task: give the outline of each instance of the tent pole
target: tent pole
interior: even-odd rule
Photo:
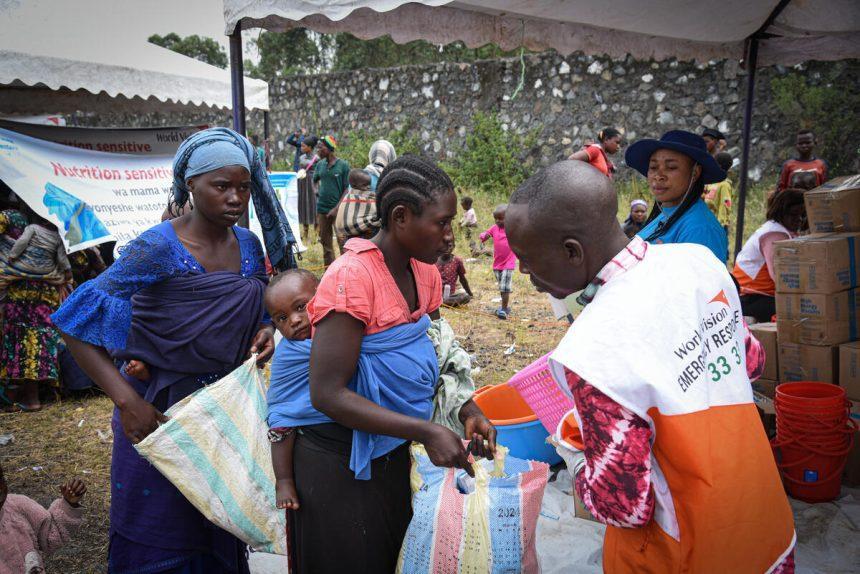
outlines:
[[[271,153],[269,143],[269,135],[270,131],[269,120],[269,111],[264,109],[263,114],[263,128],[264,148],[266,152],[267,163],[266,167],[269,168],[269,164],[271,163]]]
[[[233,129],[242,135],[246,135],[246,124],[244,94],[244,82],[241,31],[243,26],[240,20],[229,37],[229,46],[232,98],[232,111]],[[238,225],[245,228],[249,228],[249,214],[247,209],[239,219]]]
[[[233,129],[242,135],[246,135],[246,126],[244,92],[244,80],[242,50],[242,41],[241,37],[242,25],[241,20],[236,26],[233,32],[229,37],[230,66],[231,76],[232,98],[232,109]]]
[[[744,220],[748,181],[749,159],[753,105],[757,64],[758,46],[759,40],[754,35],[749,42],[746,60],[746,67],[748,72],[747,83],[747,89],[742,137],[742,152],[740,166],[740,173],[736,233],[734,254],[735,258],[743,246],[744,232]]]

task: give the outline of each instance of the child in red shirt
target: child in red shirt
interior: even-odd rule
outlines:
[[[608,156],[617,153],[621,146],[622,136],[619,130],[611,127],[607,127],[599,132],[598,137],[598,143],[586,145],[583,149],[571,155],[568,159],[587,162],[599,170],[605,175],[611,179],[615,171],[615,167]]]
[[[797,133],[795,146],[799,157],[788,160],[783,164],[777,187],[778,192],[790,187],[792,175],[797,172],[811,172],[815,174],[816,180],[816,187],[823,184],[827,179],[828,167],[826,161],[818,158],[813,155],[816,142],[814,133],[810,130],[801,130]]]
[[[437,260],[436,265],[441,276],[443,289],[443,305],[454,307],[466,304],[470,301],[473,295],[467,280],[465,267],[461,258],[453,255],[454,245],[453,239],[449,244],[447,249]],[[462,286],[461,290],[457,290],[457,284],[458,278]]]

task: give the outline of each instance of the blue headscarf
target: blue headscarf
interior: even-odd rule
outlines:
[[[243,136],[228,128],[216,127],[194,133],[180,145],[173,162],[173,194],[176,205],[185,205],[189,196],[187,181],[190,177],[232,165],[241,165],[251,173],[252,197],[256,213],[261,225],[266,252],[273,267],[279,271],[296,267],[293,251],[295,239],[280,203],[269,180],[265,167],[252,144]]]

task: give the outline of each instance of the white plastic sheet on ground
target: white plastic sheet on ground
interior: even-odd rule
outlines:
[[[812,505],[790,499],[795,518],[798,540],[796,559],[798,574],[845,574],[857,572],[860,559],[860,489],[843,488],[842,495],[836,502]],[[564,469],[546,488],[537,527],[537,551],[542,574],[600,574],[602,570],[602,544],[605,528],[602,524],[574,517],[572,500],[570,494],[570,477]],[[252,574],[280,574],[286,571],[286,558],[269,554],[253,553],[250,561]]]

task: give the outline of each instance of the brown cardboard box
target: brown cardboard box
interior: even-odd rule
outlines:
[[[860,233],[815,234],[775,243],[774,259],[777,293],[834,293],[859,286],[857,269],[860,269]]]
[[[778,319],[778,328],[779,342],[819,345],[835,345],[856,340],[858,336],[858,317],[860,317],[860,287],[833,294],[776,294],[776,311]]]
[[[839,383],[846,391],[848,398],[860,397],[860,341],[847,343],[840,346],[839,355]]]
[[[582,501],[579,497],[574,491],[573,495],[574,501],[574,516],[584,519],[596,522],[599,522],[587,509]]]
[[[777,333],[777,323],[757,323],[749,327],[750,331],[763,346],[765,353],[765,368],[760,378],[770,380],[778,380],[778,356]]]
[[[860,174],[835,178],[830,180],[821,186],[804,194],[805,204],[810,231],[814,233],[860,231]]]
[[[807,345],[785,342],[780,337],[779,350],[780,382],[803,381],[814,381],[838,384],[838,346],[827,346]]]
[[[754,397],[754,401],[757,407],[762,410],[764,414],[775,414],[775,410],[773,400],[775,396],[775,391],[776,387],[779,383],[777,381],[760,378],[752,383]]]

